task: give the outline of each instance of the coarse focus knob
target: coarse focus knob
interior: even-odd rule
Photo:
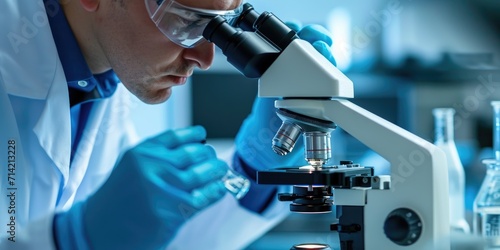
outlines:
[[[422,231],[422,223],[420,218],[414,211],[407,208],[399,208],[392,211],[387,217],[384,224],[384,232],[389,239],[395,243],[399,245],[407,246],[412,244],[416,242],[420,236]]]

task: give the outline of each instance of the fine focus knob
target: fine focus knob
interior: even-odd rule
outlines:
[[[386,235],[390,240],[399,245],[407,246],[412,244],[416,242],[421,235],[422,227],[422,223],[420,217],[413,211],[409,209],[405,208],[399,208],[392,211],[387,217],[384,224],[384,231]]]

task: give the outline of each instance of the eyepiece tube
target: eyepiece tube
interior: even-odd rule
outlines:
[[[215,44],[224,51],[226,47],[231,40],[233,36],[237,36],[238,32],[235,28],[228,24],[224,18],[220,16],[217,16],[207,24],[207,26],[203,32],[203,36],[209,41]]]
[[[298,37],[295,31],[291,29],[283,22],[278,18],[271,13],[266,11],[261,14],[255,11],[252,5],[248,3],[243,4],[243,10],[239,17],[233,22],[233,26],[240,28],[245,31],[256,31],[259,33],[270,42],[282,51],[288,46],[292,40]]]
[[[259,35],[254,32],[248,32],[240,30],[228,24],[224,18],[217,16],[207,24],[207,26],[203,32],[204,38],[218,46],[226,57],[228,61],[247,77],[252,78],[259,78],[278,57],[280,51]]]
[[[242,30],[249,31],[255,31],[254,25],[260,14],[256,12],[251,4],[247,3],[246,2],[243,6],[243,10],[239,17],[234,21],[233,25],[242,29]]]
[[[260,33],[281,50],[284,50],[294,39],[298,38],[297,33],[286,25],[285,23],[271,13],[266,11],[261,14],[255,22],[254,26],[256,30]]]

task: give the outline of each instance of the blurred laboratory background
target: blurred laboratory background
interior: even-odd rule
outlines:
[[[320,0],[255,0],[250,2],[258,12],[270,11],[284,21],[299,21],[303,24],[320,24],[328,28],[334,40],[332,48],[339,68],[354,82],[355,98],[351,101],[376,114],[431,142],[434,138],[432,108],[447,107],[455,108],[455,140],[466,175],[466,204],[467,218],[471,224],[472,204],[487,170],[480,160],[492,156],[492,114],[491,101],[500,99],[500,0]],[[133,112],[140,135],[144,137],[150,136],[169,128],[177,128],[199,123],[207,128],[210,143],[222,154],[228,151],[241,123],[249,112],[257,91],[257,80],[245,78],[228,63],[219,49],[211,69],[206,71],[197,71],[185,86],[175,88],[172,98],[165,104],[149,106],[137,102],[134,108],[140,112]],[[382,173],[387,171],[388,163],[339,128],[332,136],[334,160],[350,160],[374,167]],[[301,215],[293,215],[273,230],[274,235],[293,230],[329,231],[330,215],[314,215],[316,219],[309,217],[305,220]],[[266,249],[258,241],[248,249]]]

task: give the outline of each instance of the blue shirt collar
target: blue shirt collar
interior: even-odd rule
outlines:
[[[113,95],[120,81],[112,69],[102,73],[93,75],[88,66],[66,18],[61,6],[58,7],[60,11],[52,12],[47,11],[48,18],[61,63],[70,89],[70,100],[72,106],[79,103],[98,98],[106,98]],[[45,4],[51,0],[44,0]],[[73,95],[79,95],[74,98]],[[54,0],[50,3],[53,4]],[[56,1],[58,5],[60,4]]]

